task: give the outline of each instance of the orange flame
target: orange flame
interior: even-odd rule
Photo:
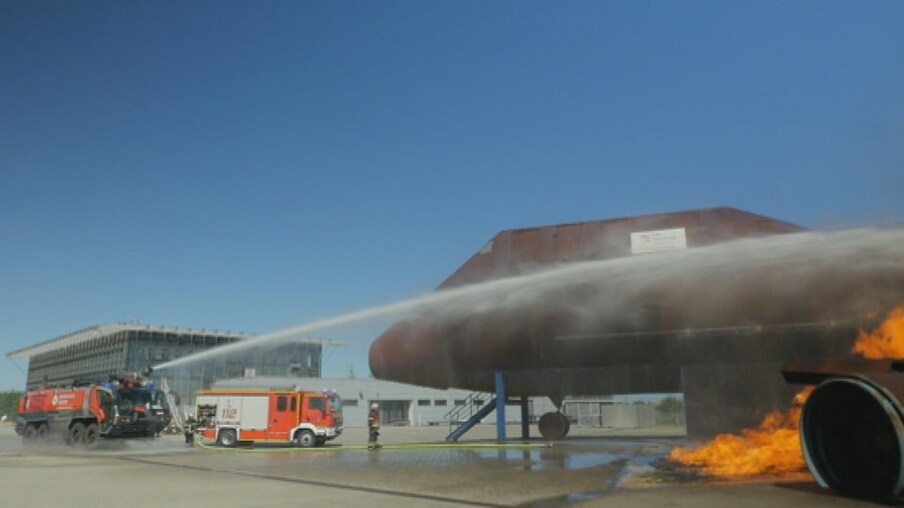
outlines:
[[[711,441],[693,450],[677,448],[670,453],[669,458],[682,464],[701,468],[703,472],[711,476],[730,477],[785,473],[803,469],[805,465],[798,436],[798,425],[802,406],[813,387],[808,387],[794,397],[794,406],[785,413],[775,412],[768,414],[757,428],[742,430],[739,435],[731,434],[720,434]]]
[[[904,358],[904,305],[901,305],[889,312],[885,320],[877,329],[870,333],[861,330],[851,352],[860,355],[867,359]]]
[[[802,470],[805,466],[798,435],[798,427],[802,406],[813,387],[809,387],[795,396],[792,408],[785,413],[774,412],[766,416],[757,428],[741,430],[740,435],[730,434],[721,434],[708,443],[692,450],[677,448],[670,453],[669,458],[679,463],[700,468],[708,475],[722,477],[750,476],[771,473],[775,474]],[[900,305],[889,313],[883,323],[873,332],[860,331],[852,351],[868,359],[904,358],[904,305]]]

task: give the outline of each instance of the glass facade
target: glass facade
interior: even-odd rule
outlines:
[[[60,346],[55,348],[43,347],[44,351],[29,357],[27,384],[28,389],[44,386],[64,386],[80,381],[92,381],[107,380],[110,376],[136,372],[176,359],[248,338],[240,335],[203,331],[146,327],[108,326],[77,332],[71,336],[78,338],[66,346],[66,337],[59,339]],[[211,387],[214,380],[248,376],[321,377],[322,344],[315,342],[295,341],[272,346],[259,346],[228,354],[214,356],[209,359],[153,372],[151,379],[159,383],[166,381],[166,386],[179,405],[191,405],[198,390]]]

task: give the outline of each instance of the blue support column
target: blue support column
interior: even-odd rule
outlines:
[[[497,430],[497,440],[502,441],[506,439],[505,418],[505,405],[506,399],[503,373],[497,370],[494,374],[495,379],[496,397]]]

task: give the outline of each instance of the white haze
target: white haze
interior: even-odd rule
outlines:
[[[414,298],[323,319],[257,336],[214,349],[207,350],[158,365],[155,369],[164,369],[267,344],[272,345],[315,333],[377,319],[400,319],[417,314],[427,316],[432,320],[452,319],[470,315],[527,308],[564,310],[577,320],[602,314],[617,315],[646,293],[657,288],[670,288],[674,291],[701,286],[701,277],[707,291],[690,291],[687,297],[701,307],[719,305],[728,298],[737,297],[739,292],[733,281],[745,277],[763,281],[762,291],[774,292],[789,291],[792,295],[804,298],[815,283],[828,277],[875,277],[880,273],[899,278],[904,275],[904,228],[888,229],[862,229],[832,232],[813,232],[769,236],[677,251],[557,265],[528,274],[433,292]],[[851,295],[851,308],[856,308],[858,295]],[[580,288],[580,299],[574,296],[574,287]]]

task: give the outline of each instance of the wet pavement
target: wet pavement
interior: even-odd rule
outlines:
[[[105,441],[93,451],[62,445],[25,448],[9,428],[0,428],[0,484],[12,495],[9,506],[98,506],[98,488],[103,498],[130,499],[130,506],[157,506],[164,497],[174,506],[273,506],[304,501],[328,502],[341,506],[366,503],[370,506],[586,506],[776,506],[857,506],[865,503],[836,496],[819,488],[808,473],[730,481],[706,478],[691,470],[678,468],[663,459],[673,447],[685,443],[679,428],[656,428],[633,431],[575,429],[572,436],[551,446],[539,440],[495,442],[495,427],[479,427],[457,444],[449,445],[441,441],[448,429],[436,427],[388,428],[383,431],[383,450],[366,451],[366,429],[349,429],[336,441],[322,448],[300,449],[273,445],[241,446],[231,450],[210,446],[185,447],[180,435],[154,439]]]

